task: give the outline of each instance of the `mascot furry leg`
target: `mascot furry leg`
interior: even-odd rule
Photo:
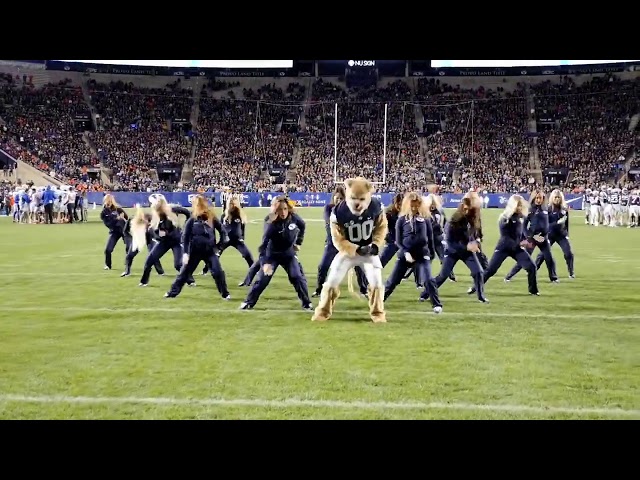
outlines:
[[[319,303],[312,318],[313,321],[326,321],[331,318],[336,301],[340,295],[339,287],[330,287],[325,283],[322,289]]]

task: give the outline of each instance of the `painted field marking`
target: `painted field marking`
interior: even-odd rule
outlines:
[[[130,313],[151,313],[155,312],[166,313],[208,313],[214,316],[221,313],[242,312],[243,315],[262,314],[302,314],[311,316],[312,312],[299,309],[259,308],[248,311],[241,311],[235,308],[220,308],[218,303],[208,308],[192,308],[185,305],[185,308],[170,308],[166,307],[146,308],[127,307],[119,308],[96,308],[54,305],[47,307],[40,306],[22,307],[3,306],[1,311],[10,312],[39,312],[55,310],[61,312],[84,312],[89,313],[96,312],[109,314]],[[433,318],[444,316],[487,318],[516,318],[524,316],[518,313],[481,311],[471,312],[447,312],[446,308],[439,316],[432,313],[428,303],[423,310],[396,310],[392,307],[387,309],[387,316],[400,315],[409,315]],[[533,315],[529,314],[525,315],[525,320],[531,318],[586,319],[584,318],[611,320],[640,320],[640,314],[620,315],[609,315],[605,313],[595,313],[577,312],[568,314],[545,312],[539,312]],[[363,310],[350,309],[341,311],[337,310],[334,315],[335,320],[330,320],[329,323],[340,322],[340,318],[350,314],[367,315],[368,311],[363,300]],[[168,303],[174,299],[166,299]]]
[[[221,398],[199,399],[185,399],[161,397],[96,397],[56,395],[36,396],[9,394],[0,394],[0,402],[7,403],[75,404],[94,405],[98,404],[117,405],[127,404],[206,407],[214,406],[219,407],[298,408],[315,408],[358,410],[418,410],[439,410],[484,411],[518,413],[549,414],[560,413],[578,415],[597,415],[621,417],[640,417],[640,410],[632,409],[597,407],[575,407],[533,406],[513,404],[485,404],[411,401],[405,402],[382,402],[323,400],[305,400],[293,398],[277,400],[261,399],[227,399]]]

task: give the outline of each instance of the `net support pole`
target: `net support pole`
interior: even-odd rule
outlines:
[[[471,106],[471,163],[472,167],[475,167],[474,156],[474,150],[475,152],[474,143],[474,102],[472,99]]]
[[[382,183],[385,184],[386,182],[386,156],[387,134],[387,128],[388,108],[388,104],[385,102],[384,122],[383,139],[383,179]]]
[[[256,114],[254,130],[254,161],[258,159],[257,155],[258,129],[259,125],[258,124],[260,112],[260,104],[259,100],[256,104]]]
[[[336,101],[334,112],[334,183],[337,183],[337,160],[338,138],[338,104]]]

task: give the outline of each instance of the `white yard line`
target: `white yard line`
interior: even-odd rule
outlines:
[[[91,405],[102,404],[111,405],[132,404],[174,406],[205,407],[247,407],[270,408],[321,408],[330,409],[395,411],[400,410],[438,410],[483,411],[517,413],[550,414],[595,415],[623,417],[640,417],[640,410],[630,409],[598,407],[541,407],[513,404],[484,404],[433,402],[378,402],[356,401],[320,400],[304,400],[292,398],[279,400],[257,399],[225,399],[221,398],[201,399],[187,399],[156,397],[96,397],[53,395],[37,396],[6,394],[0,394],[0,402],[54,404],[80,404]]]
[[[220,308],[220,303],[215,303],[209,308],[193,308],[186,305],[182,309],[179,305],[175,308],[165,307],[146,308],[126,307],[105,308],[99,307],[95,308],[68,306],[41,306],[21,307],[2,306],[1,311],[6,312],[39,312],[48,311],[71,312],[98,312],[108,314],[133,313],[208,313],[213,317],[221,314],[235,312],[245,315],[282,314],[303,314],[311,317],[312,312],[298,309],[264,308],[259,306],[255,309],[250,311],[241,311],[236,308]],[[640,320],[640,314],[620,315],[609,315],[605,313],[592,313],[578,312],[565,314],[552,312],[540,312],[523,315],[517,313],[483,311],[467,312],[447,312],[446,308],[440,315],[436,315],[431,312],[430,304],[426,302],[421,307],[418,303],[415,310],[396,310],[392,306],[387,309],[387,316],[402,315],[435,318],[440,316],[453,317],[494,318],[514,318],[525,322],[532,318],[567,319]],[[361,310],[335,310],[333,319],[338,322],[344,319],[346,315],[356,314],[366,316],[368,312],[366,301],[362,300],[363,306]],[[166,302],[181,301],[178,299],[162,299]],[[235,302],[241,302],[240,298]],[[487,310],[491,307],[487,305]]]

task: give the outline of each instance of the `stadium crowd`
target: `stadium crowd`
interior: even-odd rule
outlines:
[[[543,82],[532,86],[532,90],[536,96],[536,111],[543,113],[555,123],[554,127],[542,131],[538,141],[539,156],[542,168],[569,168],[573,173],[574,182],[581,185],[599,183],[604,177],[615,176],[634,142],[635,133],[629,131],[629,124],[631,116],[639,112],[640,102],[640,81],[621,81],[614,76],[608,75],[577,85],[571,77],[563,77],[560,83]]]
[[[311,192],[331,191],[335,182],[358,174],[383,184],[386,191],[419,189],[435,179],[445,192],[463,192],[473,188],[490,191],[527,191],[538,183],[528,172],[537,154],[542,168],[568,169],[571,181],[559,183],[567,192],[618,175],[634,143],[634,134],[628,130],[631,117],[639,112],[638,81],[621,81],[614,76],[596,77],[579,85],[571,77],[529,85],[539,124],[537,133],[530,132],[526,85],[519,84],[513,89],[463,88],[434,79],[418,79],[414,93],[404,79],[376,87],[343,88],[342,84],[317,78],[309,91],[296,81],[281,89],[274,83],[241,90],[242,98],[235,98],[241,84],[212,80],[203,87],[194,131],[187,132],[171,127],[174,119],[189,119],[194,111],[193,92],[176,81],[163,88],[145,88],[122,82],[100,83],[92,79],[87,82],[91,111],[80,86],[68,80],[36,89],[28,79],[15,79],[7,75],[0,77],[0,117],[3,122],[1,146],[7,153],[69,184],[82,183],[98,191],[106,188],[99,179],[91,179],[86,169],[103,165],[111,170],[110,189],[134,191],[177,190],[213,190],[229,186],[235,190],[254,191],[283,188]],[[186,184],[158,180],[157,167],[168,163],[192,167],[193,181]],[[74,121],[75,117],[92,113],[97,129],[84,134]],[[293,170],[285,185],[275,185],[270,169]],[[335,159],[335,105],[338,101],[337,163]],[[555,177],[544,177],[546,189],[560,182]],[[234,88],[222,99],[208,94]],[[293,119],[294,128],[285,128],[285,119]],[[552,118],[549,125],[541,125],[542,119]],[[385,103],[388,107],[385,138]]]
[[[189,159],[193,145],[191,138],[171,128],[170,124],[175,119],[188,119],[191,114],[193,100],[191,90],[181,88],[180,83],[171,83],[165,89],[137,87],[130,83],[116,82],[105,84],[90,80],[88,84],[91,102],[97,114],[97,131],[91,133],[90,137],[92,145],[99,155],[102,163],[111,170],[114,189],[134,191],[160,187],[160,183],[155,181],[157,175],[156,166],[165,163],[174,163],[182,164]]]

